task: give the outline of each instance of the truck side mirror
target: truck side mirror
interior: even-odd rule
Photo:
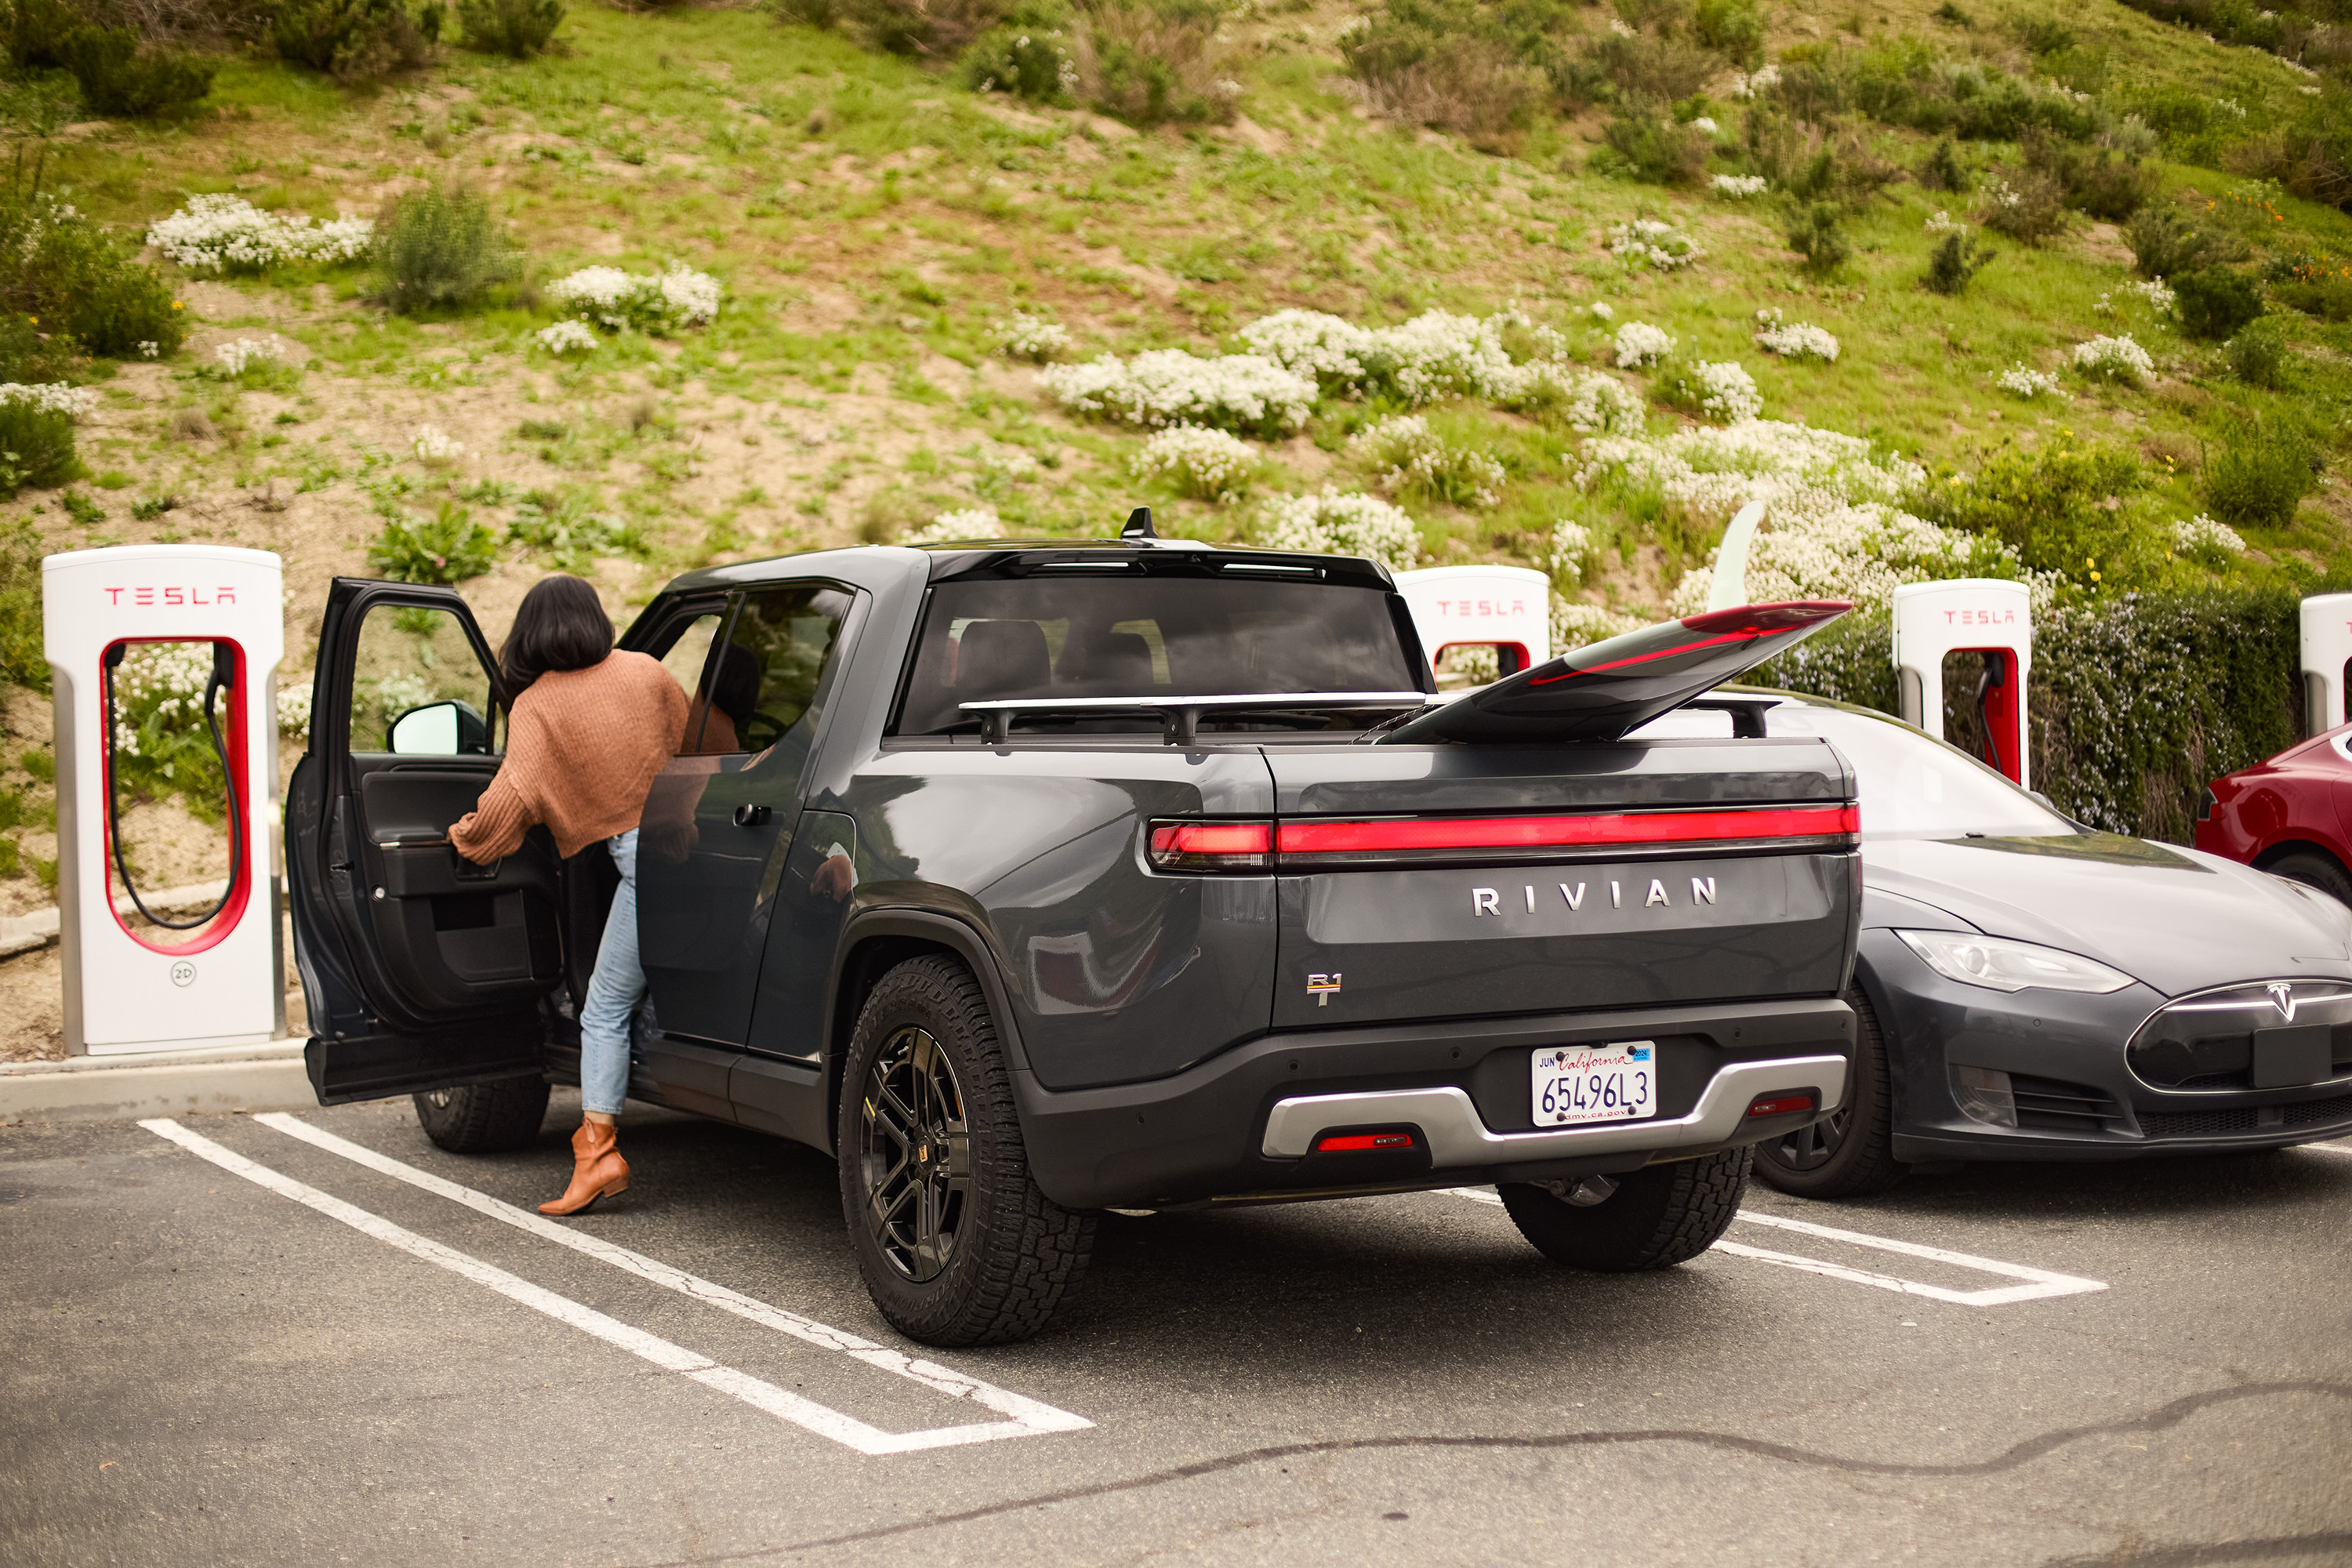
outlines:
[[[462,701],[447,700],[414,708],[395,718],[387,733],[387,750],[394,754],[419,756],[485,755],[488,749],[488,725],[481,714]]]

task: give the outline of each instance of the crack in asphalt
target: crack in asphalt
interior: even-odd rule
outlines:
[[[1406,1448],[1516,1449],[1536,1451],[1679,1442],[1737,1452],[1844,1474],[1929,1478],[1976,1478],[2012,1469],[2073,1443],[2095,1436],[2164,1431],[2212,1406],[2292,1394],[2314,1394],[2352,1400],[2352,1384],[2301,1380],[2239,1384],[2183,1396],[2142,1415],[2056,1429],[2031,1437],[1988,1459],[1958,1463],[1914,1463],[1851,1458],[1729,1433],[1675,1428],[1524,1435],[1404,1435],[1306,1441],[1251,1448],[1121,1479],[1074,1487],[844,1534],[675,1563],[640,1564],[640,1568],[691,1568],[695,1564],[785,1555],[896,1537],[1025,1510],[1173,1484],[1286,1458]],[[2182,1545],[2123,1558],[2098,1555],[2063,1560],[2070,1565],[2122,1562],[2135,1568],[2186,1568],[2321,1550],[2352,1536],[2331,1534],[2207,1545]]]

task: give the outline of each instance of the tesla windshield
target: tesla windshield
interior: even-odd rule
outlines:
[[[1418,689],[1421,679],[1407,660],[1385,592],[1346,584],[1139,576],[1113,578],[1043,575],[1017,580],[952,580],[933,586],[898,726],[899,734],[931,734],[972,722],[958,710],[963,701],[1032,697],[1108,697]]]
[[[2066,835],[2079,831],[2071,822],[2044,807],[2007,779],[1962,752],[1890,719],[1858,711],[1784,703],[1769,710],[1765,721],[1769,735],[1825,738],[1847,758],[1856,771],[1864,837],[1948,837],[1967,834],[2005,837]]]

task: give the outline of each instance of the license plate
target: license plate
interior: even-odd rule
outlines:
[[[1534,1120],[1538,1126],[1645,1118],[1655,1114],[1655,1049],[1654,1041],[1642,1040],[1538,1050],[1531,1058]]]

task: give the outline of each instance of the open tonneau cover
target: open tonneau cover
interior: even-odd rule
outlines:
[[[1578,649],[1407,719],[1380,735],[1381,743],[1459,742],[1497,744],[1617,741],[1654,717],[1702,695],[1790,648],[1853,607],[1843,601],[1798,601],[1741,606],[1667,621]]]

